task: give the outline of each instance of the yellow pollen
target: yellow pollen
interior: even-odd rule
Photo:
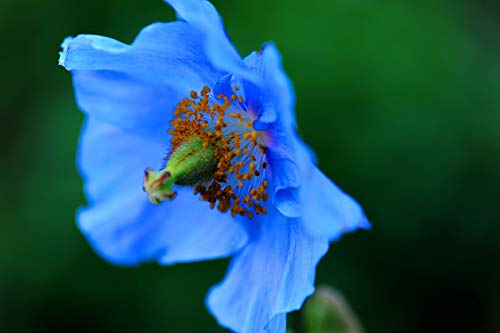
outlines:
[[[219,102],[212,103],[210,99],[211,90],[205,85],[199,94],[193,90],[190,94],[190,98],[185,98],[177,105],[169,132],[172,136],[172,154],[184,142],[194,137],[203,139],[203,147],[207,148],[212,145],[215,149],[215,155],[218,160],[216,171],[210,183],[193,184],[194,193],[199,194],[201,200],[208,201],[212,209],[216,207],[222,212],[230,212],[233,217],[239,215],[246,216],[250,219],[259,214],[266,214],[266,210],[261,203],[267,201],[268,197],[266,192],[267,182],[262,174],[266,166],[265,157],[265,147],[261,143],[261,135],[253,129],[253,122],[246,118],[240,112],[228,111],[235,101],[244,102],[243,97],[237,95],[238,87],[233,88],[233,94],[229,97],[222,94],[217,95]],[[235,190],[228,183],[230,177],[237,180]],[[250,185],[244,187],[244,183],[251,180]],[[232,128],[238,129],[238,131],[228,131]],[[260,151],[263,155],[254,154]]]

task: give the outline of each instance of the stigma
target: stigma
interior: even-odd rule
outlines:
[[[252,218],[257,214],[267,214],[264,203],[268,200],[266,174],[266,148],[264,144],[264,133],[253,128],[252,115],[247,111],[243,98],[237,95],[238,88],[234,88],[230,97],[223,94],[214,96],[206,85],[199,94],[193,91],[177,105],[169,132],[171,136],[171,148],[166,160],[165,168],[157,172],[149,168],[145,172],[143,189],[148,193],[148,198],[155,204],[174,199],[176,194],[175,187],[191,187],[196,195],[213,209],[217,208],[221,212],[230,212],[233,217],[240,215]]]

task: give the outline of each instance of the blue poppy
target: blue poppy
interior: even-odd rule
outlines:
[[[228,257],[233,257],[225,279],[208,292],[206,306],[221,325],[235,332],[285,332],[286,313],[300,308],[305,299],[314,291],[315,268],[331,243],[343,233],[370,226],[361,207],[327,178],[315,165],[313,154],[296,133],[293,86],[282,68],[280,54],[272,42],[242,59],[227,37],[222,21],[215,8],[206,0],[165,0],[177,11],[178,21],[167,23],[155,23],[144,28],[130,45],[102,36],[82,35],[64,40],[59,63],[72,73],[77,104],[86,116],[79,145],[78,166],[84,181],[88,205],[78,212],[78,225],[97,253],[110,262],[120,265],[135,265],[145,261],[156,261],[163,265]]]

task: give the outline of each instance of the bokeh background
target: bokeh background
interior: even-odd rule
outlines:
[[[370,232],[351,233],[333,246],[318,268],[317,283],[332,285],[342,291],[360,317],[367,332],[500,332],[500,4],[493,0],[267,0],[238,1],[213,0],[225,20],[227,30],[243,56],[270,39],[276,41],[283,54],[284,66],[296,85],[298,118],[302,137],[316,150],[321,169],[362,203],[374,226]],[[174,20],[174,12],[160,0],[68,0],[26,1],[4,0],[0,1],[1,61],[1,122],[2,148],[0,170],[0,332],[224,332],[204,308],[204,293],[224,276],[227,260],[167,267],[150,264],[128,269],[111,266],[96,256],[74,224],[75,210],[85,204],[81,182],[75,167],[75,152],[83,117],[74,103],[70,74],[57,65],[59,45],[65,36],[89,33],[106,35],[130,43],[139,30],[149,22]],[[289,316],[292,326],[300,329],[300,313]]]

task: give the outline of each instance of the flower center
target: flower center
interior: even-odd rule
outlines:
[[[262,203],[268,200],[266,189],[269,183],[265,180],[266,158],[266,148],[262,143],[264,134],[253,129],[253,122],[245,108],[243,98],[236,95],[238,89],[234,87],[232,96],[220,95],[213,97],[209,88],[205,86],[199,95],[194,91],[177,105],[169,132],[172,136],[171,143],[171,150],[167,158],[167,165],[163,170],[156,172],[150,169],[145,170],[144,189],[153,203],[157,204],[167,199],[174,199],[176,192],[172,189],[173,185],[194,187],[194,194],[200,194],[200,199],[209,202],[211,208],[217,207],[221,212],[231,212],[232,216],[241,215],[253,218],[254,214],[265,214],[266,210]]]

